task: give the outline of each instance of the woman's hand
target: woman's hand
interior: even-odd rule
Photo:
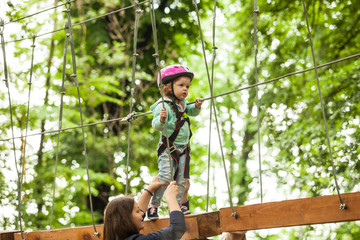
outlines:
[[[158,178],[158,176],[157,176],[155,177],[154,177],[152,181],[149,185],[147,189],[151,192],[153,193],[159,188],[163,186],[167,186],[169,184],[166,182],[160,182]]]
[[[165,195],[166,199],[171,198],[177,199],[176,198],[179,192],[178,188],[178,184],[177,186],[176,181],[172,181],[168,187],[167,188],[165,192]]]
[[[179,203],[177,202],[176,198],[179,192],[178,187],[178,186],[176,183],[176,181],[172,181],[168,187],[167,188],[165,192],[165,196],[168,206],[169,212],[177,211],[181,211]]]
[[[200,109],[204,101],[205,100],[203,100],[200,98],[196,98],[195,104],[195,108],[198,109]]]

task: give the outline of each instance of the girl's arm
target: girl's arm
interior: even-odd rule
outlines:
[[[169,106],[165,102],[165,109],[167,110],[162,110],[164,109],[162,103],[159,103],[153,111],[154,116],[152,122],[152,126],[154,129],[158,131],[162,131],[165,127],[166,122],[170,121],[169,120],[169,114],[168,114],[170,110]],[[165,118],[164,120],[164,116],[165,114]]]

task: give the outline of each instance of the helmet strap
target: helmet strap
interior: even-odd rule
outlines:
[[[179,99],[175,96],[173,84],[174,84],[174,81],[171,81],[171,87],[173,102],[175,103],[176,100],[180,101],[180,99]]]

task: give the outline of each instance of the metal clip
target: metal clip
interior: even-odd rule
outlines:
[[[131,121],[135,120],[136,116],[135,118],[135,112],[130,113],[128,116],[127,114],[126,121],[129,122],[133,122]]]
[[[174,145],[172,146],[170,146],[168,150],[169,150],[169,153],[171,153],[177,150],[176,146]]]
[[[340,204],[340,208],[341,210],[345,210],[347,208],[345,203],[341,203],[343,204]]]

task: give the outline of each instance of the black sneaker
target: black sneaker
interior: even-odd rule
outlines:
[[[150,207],[147,211],[147,216],[149,220],[154,220],[159,219],[159,216],[157,212],[158,212],[158,208]]]
[[[186,202],[182,204],[180,204],[181,211],[182,211],[184,215],[190,214],[189,205],[189,201]]]

